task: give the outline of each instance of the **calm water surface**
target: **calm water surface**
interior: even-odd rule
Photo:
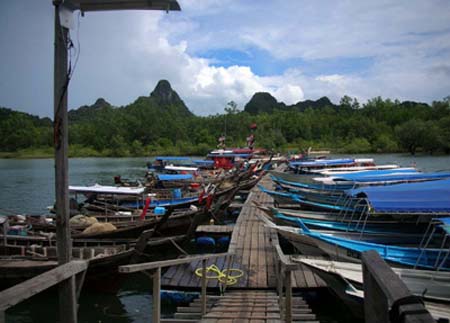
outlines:
[[[0,159],[0,214],[46,214],[46,207],[54,204],[54,161],[50,159],[32,159],[26,160]],[[151,287],[149,280],[142,276],[133,276],[126,279],[117,293],[84,292],[80,301],[80,322],[151,322],[151,297],[150,293]],[[124,178],[139,178],[143,176],[146,170],[146,164],[151,158],[78,158],[70,160],[69,167],[70,185],[92,185],[96,183],[107,185],[112,185],[114,175],[120,175]],[[57,318],[58,307],[56,294],[50,291],[21,304],[6,313],[8,322],[55,322]],[[378,164],[391,163],[397,163],[403,166],[415,165],[423,171],[438,171],[443,170],[450,171],[450,156],[414,156],[398,154],[391,155],[377,155],[373,156]],[[164,309],[169,312],[173,307],[166,305]],[[372,157],[366,155],[357,157]]]

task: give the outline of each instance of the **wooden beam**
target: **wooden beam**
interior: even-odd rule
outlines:
[[[0,293],[0,312],[5,310],[57,284],[70,278],[77,274],[87,270],[88,266],[87,262],[83,261],[72,261],[68,263],[57,267],[44,273],[12,287],[1,292]]]
[[[288,270],[295,270],[300,268],[301,264],[293,262],[291,260],[288,256],[284,254],[279,244],[277,239],[277,241],[273,241],[273,245],[275,249],[276,253],[281,264],[281,269]]]
[[[418,297],[413,296],[403,281],[398,276],[380,256],[377,251],[371,250],[362,253],[363,274],[364,288],[364,301],[365,321],[368,323],[386,323],[391,322],[391,317],[403,317],[402,322],[407,323],[417,322],[426,323],[435,322],[431,315],[426,309]]]
[[[153,276],[153,293],[152,297],[153,301],[153,305],[152,322],[160,322],[161,304],[161,268],[159,267],[154,271]]]
[[[206,301],[207,283],[207,279],[206,274],[207,276],[207,270],[206,265],[207,261],[208,260],[204,259],[202,261],[202,269],[201,288],[201,312],[202,318],[206,313]]]
[[[213,259],[223,257],[229,255],[228,253],[219,253],[215,254],[207,254],[196,256],[188,256],[188,257],[169,260],[163,261],[151,262],[138,264],[119,266],[119,272],[124,273],[130,273],[159,268],[167,267],[172,266],[179,265],[196,261],[200,261],[206,259]]]
[[[55,37],[54,58],[54,139],[55,161],[55,187],[56,209],[56,228],[58,259],[60,265],[70,262],[72,255],[72,247],[69,220],[68,159],[68,122],[67,95],[69,83],[68,60],[68,47],[69,41],[67,28],[61,26],[59,14],[62,1],[54,1],[55,6],[54,17],[55,21],[54,30]],[[77,323],[76,289],[75,282],[75,277],[71,276],[59,285],[59,297],[60,319],[70,323]]]
[[[285,322],[290,323],[292,322],[292,281],[291,277],[292,277],[291,271],[287,270],[286,272],[285,270],[285,278],[284,276],[285,282],[285,291],[286,295],[285,300]]]

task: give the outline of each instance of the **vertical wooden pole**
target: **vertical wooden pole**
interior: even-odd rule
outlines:
[[[201,290],[201,312],[203,317],[206,313],[206,301],[207,281],[206,274],[207,276],[206,265],[206,259],[203,259],[202,262],[202,271]]]
[[[68,66],[67,59],[68,29],[62,26],[61,27],[59,15],[60,0],[54,0],[55,12],[55,37],[54,60],[54,137],[55,159],[55,180],[56,214],[56,224],[57,244],[58,262],[60,265],[71,261],[71,245],[69,221],[68,166],[68,125],[67,108]],[[59,296],[60,318],[67,322],[73,323],[77,322],[76,290],[75,285],[75,277],[73,276],[59,284]]]
[[[285,287],[286,291],[285,306],[285,321],[288,323],[292,322],[292,288],[291,275],[291,271],[287,270],[285,273]]]
[[[279,261],[277,259],[276,261],[276,265],[277,281],[277,285],[278,295],[279,299],[278,300],[280,310],[280,314],[282,317],[284,308],[283,307],[283,280],[284,282],[283,272],[281,269],[282,267]]]
[[[161,284],[161,268],[159,267],[154,271],[153,276],[153,305],[152,322],[154,323],[158,323],[160,322],[161,300],[160,292]]]

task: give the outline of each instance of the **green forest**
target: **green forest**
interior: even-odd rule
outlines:
[[[219,136],[225,134],[227,147],[244,147],[250,124],[257,123],[256,146],[282,152],[297,150],[310,147],[317,149],[329,149],[336,153],[381,153],[400,152],[434,154],[450,154],[450,97],[429,104],[387,99],[376,97],[361,105],[356,99],[344,96],[337,105],[324,97],[316,101],[306,100],[290,106],[278,102],[268,93],[256,93],[242,109],[231,100],[224,108],[224,113],[203,117],[193,115],[168,82],[163,79],[149,96],[137,98],[133,103],[122,107],[113,107],[103,99],[98,99],[94,104],[69,111],[69,129],[70,157],[107,156],[147,156],[161,154],[203,155],[215,147]],[[0,108],[0,157],[52,157],[53,128],[50,118],[41,118],[6,108]]]

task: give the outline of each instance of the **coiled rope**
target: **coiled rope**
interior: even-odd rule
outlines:
[[[206,267],[206,279],[217,279],[221,283],[227,286],[236,284],[239,278],[243,276],[244,272],[242,270],[234,268],[226,269],[222,271],[214,264],[213,265]],[[202,276],[202,272],[203,268],[201,267],[195,270],[196,275],[201,278]]]

